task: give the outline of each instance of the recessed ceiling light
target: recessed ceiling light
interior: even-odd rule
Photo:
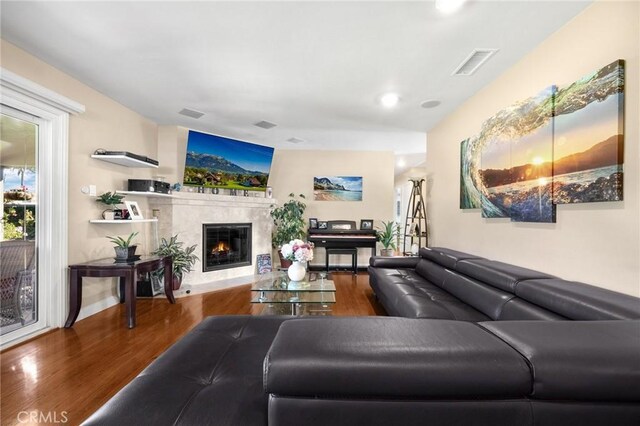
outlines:
[[[406,166],[406,163],[404,159],[399,159],[397,162],[397,167],[402,168]]]
[[[380,97],[380,101],[381,105],[387,108],[391,108],[397,105],[400,99],[398,94],[390,92],[385,94]]]
[[[436,8],[443,13],[448,14],[452,13],[460,9],[462,5],[467,1],[465,0],[436,0],[435,5]]]
[[[426,100],[421,103],[421,107],[424,108],[433,108],[438,106],[442,103],[438,100],[432,99],[428,100]]]

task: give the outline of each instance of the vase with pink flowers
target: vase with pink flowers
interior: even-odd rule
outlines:
[[[299,281],[303,280],[306,274],[306,263],[313,259],[313,244],[298,239],[294,239],[287,244],[282,245],[281,252],[283,257],[293,262],[287,271],[289,278],[293,281]]]

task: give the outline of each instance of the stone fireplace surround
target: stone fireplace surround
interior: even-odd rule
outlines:
[[[252,265],[215,271],[203,272],[201,259],[196,262],[193,271],[184,276],[182,287],[178,293],[210,291],[251,282],[256,272],[256,258],[258,254],[272,253],[271,238],[273,223],[269,213],[270,206],[278,202],[274,199],[259,197],[250,197],[213,194],[202,194],[186,192],[174,192],[171,197],[154,197],[149,200],[149,209],[158,209],[158,235],[167,238],[178,233],[178,240],[184,242],[184,246],[197,245],[196,253],[200,259],[202,255],[202,235],[204,223],[252,223]]]

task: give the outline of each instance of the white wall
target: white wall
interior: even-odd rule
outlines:
[[[596,2],[554,34],[501,76],[470,99],[461,107],[428,133],[428,150],[427,163],[430,197],[427,203],[432,225],[432,245],[448,247],[551,273],[566,279],[577,280],[634,295],[640,295],[640,209],[639,205],[640,177],[639,127],[640,5],[636,2]],[[557,224],[512,223],[507,220],[482,219],[479,210],[459,210],[459,148],[462,140],[477,133],[483,121],[502,108],[535,94],[551,84],[569,83],[618,59],[626,60],[624,201],[620,202],[561,205],[557,206]]]

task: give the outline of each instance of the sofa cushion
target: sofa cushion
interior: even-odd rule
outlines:
[[[283,323],[265,360],[265,380],[267,393],[283,396],[300,396],[369,397],[462,398],[486,399],[491,398],[516,398],[526,396],[531,390],[531,373],[525,360],[507,344],[474,324],[457,321],[434,320],[429,321],[400,318],[343,318],[336,317],[319,320],[303,319]]]
[[[495,320],[499,317],[504,304],[515,296],[512,294],[501,291],[493,287],[463,276],[451,271],[447,271],[447,276],[444,283],[444,289],[452,294],[462,301]]]
[[[480,257],[450,249],[439,247],[424,247],[420,248],[419,255],[421,258],[430,260],[449,269],[455,269],[457,262],[466,259],[475,259]]]
[[[516,292],[517,296],[537,305],[574,320],[589,320],[640,319],[640,299],[635,297],[615,292],[602,288],[578,282],[568,281],[556,278],[551,279],[528,280],[519,284]]]
[[[511,299],[505,303],[497,320],[566,320],[568,319],[543,308],[537,306],[522,300],[516,297]]]
[[[219,425],[267,425],[267,396],[263,393],[262,367],[264,358],[281,324],[292,317],[225,316],[208,318],[165,352],[86,421],[86,425],[157,425],[161,424],[182,425],[214,424]]]
[[[481,326],[506,342],[525,357],[530,363],[534,376],[532,397],[537,399],[556,400],[640,401],[640,321],[500,321],[479,323]]]
[[[459,262],[456,267],[456,271],[478,280],[489,284],[500,289],[511,293],[515,293],[515,289],[520,281],[539,278],[553,278],[553,276],[548,274],[525,268],[501,262],[484,259],[466,259]]]
[[[417,265],[415,270],[418,274],[432,283],[438,286],[442,287],[447,276],[446,269],[442,266],[432,261],[423,258]]]

